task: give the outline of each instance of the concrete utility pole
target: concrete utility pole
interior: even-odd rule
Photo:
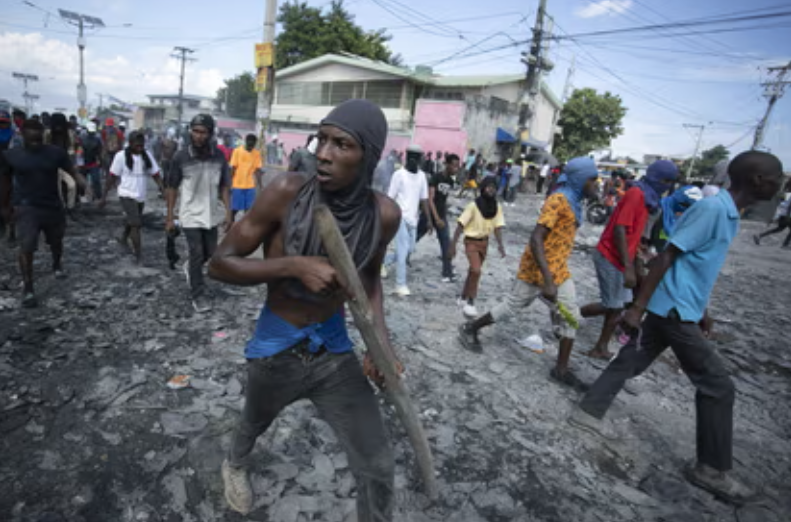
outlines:
[[[688,167],[685,175],[688,181],[691,175],[692,170],[694,166],[700,147],[703,133],[705,129],[705,125],[683,124],[683,128],[694,129],[698,129],[699,131],[694,152]]]
[[[547,0],[540,0],[533,32],[533,38],[528,52],[524,53],[521,61],[527,65],[527,70],[525,82],[525,88],[522,95],[518,124],[519,129],[517,138],[520,144],[517,148],[517,156],[521,151],[522,133],[530,128],[537,103],[536,98],[540,91],[540,79],[542,70],[552,70],[553,64],[544,57],[545,51],[543,46],[544,36],[544,23]]]
[[[179,133],[181,133],[183,120],[183,92],[185,73],[185,65],[187,61],[195,61],[195,59],[186,56],[195,52],[193,49],[177,46],[179,47],[174,47],[176,54],[171,55],[172,57],[181,60],[181,65],[178,108],[178,125]]]
[[[756,149],[761,147],[763,142],[766,126],[776,103],[783,96],[785,89],[791,82],[784,80],[786,76],[791,70],[791,61],[788,65],[768,68],[768,72],[777,74],[775,81],[766,82],[762,84],[766,89],[764,95],[769,100],[766,112],[756,128],[752,149]]]
[[[22,81],[24,85],[23,99],[25,100],[25,108],[26,112],[29,116],[32,110],[32,101],[39,99],[39,96],[31,93],[28,90],[28,82],[33,81],[39,81],[39,77],[37,75],[27,74],[17,72],[13,72],[12,75],[13,77]]]
[[[267,163],[266,152],[266,133],[269,127],[271,116],[271,108],[273,101],[274,83],[275,77],[274,56],[272,67],[268,68],[266,82],[264,89],[259,92],[257,106],[257,124],[258,144],[265,164]],[[264,22],[263,43],[274,45],[275,35],[275,26],[277,14],[277,0],[267,0]]]
[[[99,18],[94,17],[61,9],[58,10],[61,17],[66,23],[78,27],[79,33],[77,43],[79,49],[80,65],[80,78],[77,90],[77,97],[80,105],[79,116],[82,120],[87,117],[86,107],[87,99],[87,88],[85,84],[84,51],[86,43],[84,35],[84,30],[86,27],[90,29],[102,27],[105,27],[104,22]]]

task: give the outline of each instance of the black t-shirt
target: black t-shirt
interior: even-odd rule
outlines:
[[[44,208],[63,209],[59,188],[59,168],[70,173],[72,169],[72,163],[66,151],[61,148],[50,145],[44,145],[34,151],[22,147],[10,149],[4,153],[7,164],[5,175],[12,175],[13,187],[12,201],[15,206],[31,206]]]
[[[449,194],[453,188],[454,184],[454,180],[444,172],[435,174],[431,177],[429,185],[435,189],[434,204],[440,217],[444,220],[447,212],[447,199]]]

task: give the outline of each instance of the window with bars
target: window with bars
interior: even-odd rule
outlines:
[[[284,105],[335,106],[349,99],[358,98],[368,99],[383,108],[399,108],[401,104],[401,97],[403,82],[399,81],[361,81],[353,82],[284,82],[277,85],[277,103]]]

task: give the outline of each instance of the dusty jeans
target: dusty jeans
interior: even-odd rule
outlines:
[[[384,427],[376,399],[353,352],[341,354],[324,353],[311,361],[304,360],[289,350],[272,357],[249,360],[246,399],[241,421],[235,433],[229,455],[231,466],[244,468],[258,436],[265,432],[282,409],[300,399],[308,399],[313,402],[322,418],[332,427],[345,451],[357,483],[357,514],[359,522],[384,522],[392,520],[394,488],[394,458]]]
[[[580,403],[581,409],[598,418],[604,416],[627,379],[640,375],[669,346],[675,354],[684,372],[696,388],[696,395],[697,461],[720,471],[729,471],[732,466],[733,409],[735,397],[735,388],[719,355],[703,335],[699,326],[694,323],[680,321],[677,316],[665,318],[649,312],[641,325],[642,331],[641,346],[636,346],[636,334],[619,352],[592,386]]]
[[[184,228],[183,231],[187,241],[189,253],[189,261],[188,268],[191,293],[193,298],[201,296],[205,290],[205,282],[203,276],[203,266],[212,256],[217,247],[218,237],[218,229],[215,227],[211,229],[193,228]]]

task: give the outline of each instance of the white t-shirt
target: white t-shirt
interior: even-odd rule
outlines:
[[[403,168],[394,173],[388,191],[388,196],[396,201],[402,212],[402,218],[408,225],[417,226],[418,220],[420,201],[428,199],[428,186],[426,174],[420,170],[416,173],[412,173]]]
[[[548,176],[550,169],[549,165],[547,164],[546,164],[542,166],[540,172],[540,177],[545,178]]]
[[[151,159],[151,169],[145,169],[145,164],[142,155],[133,155],[133,167],[131,171],[126,164],[125,150],[121,150],[115,155],[110,169],[110,173],[121,178],[120,184],[118,188],[118,193],[119,197],[131,198],[144,203],[146,199],[148,178],[159,173],[159,167],[152,155],[146,150],[143,152]]]

